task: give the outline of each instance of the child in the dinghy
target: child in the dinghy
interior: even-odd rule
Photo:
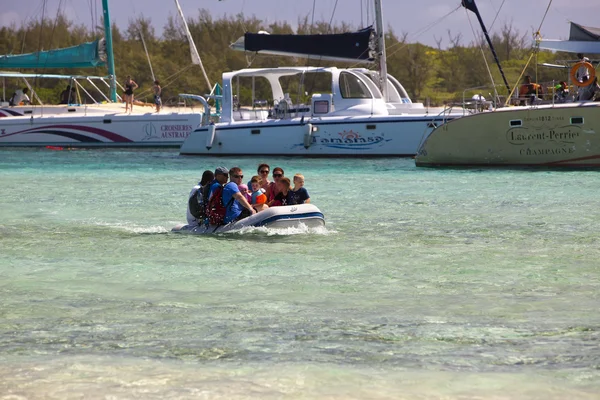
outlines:
[[[295,174],[293,178],[294,187],[291,191],[292,196],[294,199],[294,204],[306,204],[310,203],[310,196],[308,192],[304,187],[305,177],[301,174]]]
[[[284,177],[277,181],[276,185],[276,189],[279,193],[269,203],[269,207],[280,206],[287,206],[296,204],[295,202],[295,198],[293,197],[290,189],[291,185],[290,178]]]
[[[250,203],[256,210],[258,212],[262,211],[268,208],[267,201],[266,190],[262,186],[262,178],[259,176],[253,176],[251,179],[251,187],[252,191]]]

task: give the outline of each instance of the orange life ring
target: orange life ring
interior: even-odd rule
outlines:
[[[573,65],[570,71],[570,77],[574,85],[581,87],[585,87],[592,83],[595,77],[596,72],[592,64],[588,62],[582,61]],[[588,79],[582,82],[577,79],[577,71],[583,67],[587,68],[590,74]]]

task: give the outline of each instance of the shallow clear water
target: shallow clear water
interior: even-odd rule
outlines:
[[[43,398],[141,398],[305,399],[464,398],[599,399],[600,387],[600,173],[592,171],[468,170],[417,169],[411,159],[182,158],[174,151],[0,150],[0,399]],[[185,221],[186,196],[205,168],[241,166],[247,179],[262,161],[285,168],[287,176],[302,172],[313,201],[326,215],[326,230],[280,232],[256,230],[212,236],[188,236],[169,233],[171,227]]]

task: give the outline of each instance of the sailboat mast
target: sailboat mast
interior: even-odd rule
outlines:
[[[110,20],[110,16],[108,6],[108,0],[102,0],[103,16],[105,35],[106,47],[108,70],[109,75],[110,97],[111,102],[117,102],[116,87],[116,77],[114,63],[113,45],[112,38],[112,34]]]
[[[377,60],[379,72],[379,86],[385,101],[388,102],[387,73],[387,65],[385,43],[385,33],[383,23],[382,0],[374,0],[376,19],[377,48],[377,52],[378,60]]]
[[[509,94],[511,90],[504,73],[502,67],[495,50],[487,30],[480,14],[476,5],[475,0],[462,0],[461,5],[466,8],[472,12],[476,15],[489,46],[495,61],[498,67],[503,80]]]

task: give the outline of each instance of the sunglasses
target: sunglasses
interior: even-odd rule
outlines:
[[[267,174],[271,171],[267,170],[261,170],[260,173],[263,174]]]
[[[273,174],[273,177],[281,177],[284,175],[282,174]]]
[[[244,176],[242,175],[232,175],[233,178],[239,179],[241,178],[242,180]]]

